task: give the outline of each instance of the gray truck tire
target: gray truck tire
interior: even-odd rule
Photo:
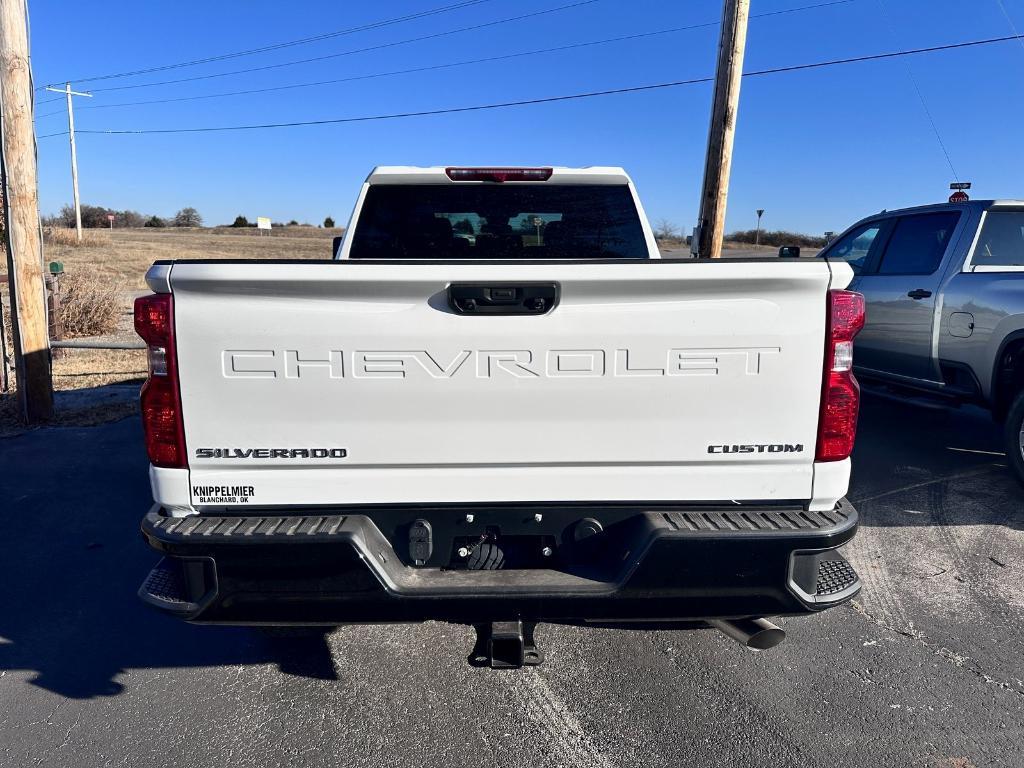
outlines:
[[[1024,390],[1017,394],[1010,408],[1006,418],[1004,429],[1006,451],[1011,468],[1020,483],[1024,484]]]

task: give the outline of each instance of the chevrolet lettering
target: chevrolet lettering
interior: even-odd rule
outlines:
[[[459,350],[447,353],[424,350],[366,350],[347,353],[339,349],[315,352],[293,350],[224,350],[221,354],[225,379],[309,379],[313,378],[330,379],[356,378],[399,379],[422,377],[445,379],[472,377],[485,379],[509,376],[522,379],[580,377],[634,377],[759,375],[765,357],[776,356],[782,351],[778,347],[686,348],[679,347],[656,353],[626,349],[569,349],[547,350],[516,349],[494,350]]]

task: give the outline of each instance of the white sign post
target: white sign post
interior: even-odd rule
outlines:
[[[950,184],[950,189],[955,191],[949,197],[949,203],[963,203],[969,201],[969,196],[966,191],[967,190],[971,189],[972,185],[970,182],[958,182]]]
[[[536,229],[536,245],[541,246],[541,229],[544,225],[545,222],[543,218],[535,216],[532,220],[533,225]]]
[[[271,231],[271,219],[268,217],[257,217],[257,229]],[[259,233],[262,235],[262,232]]]

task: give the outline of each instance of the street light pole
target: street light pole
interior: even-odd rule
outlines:
[[[64,90],[47,85],[46,90],[65,94],[68,114],[68,119],[74,203],[76,222],[77,242],[82,243],[82,228],[78,180],[77,159],[74,122],[72,96],[79,96],[92,97],[90,93],[72,91],[70,82],[66,82]]]

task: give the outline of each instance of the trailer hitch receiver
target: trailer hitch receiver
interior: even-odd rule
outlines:
[[[470,664],[479,667],[488,666],[494,669],[512,669],[542,664],[544,658],[543,653],[537,648],[534,638],[536,623],[517,621],[495,622],[474,625],[476,632],[476,641],[472,652],[469,657]]]

